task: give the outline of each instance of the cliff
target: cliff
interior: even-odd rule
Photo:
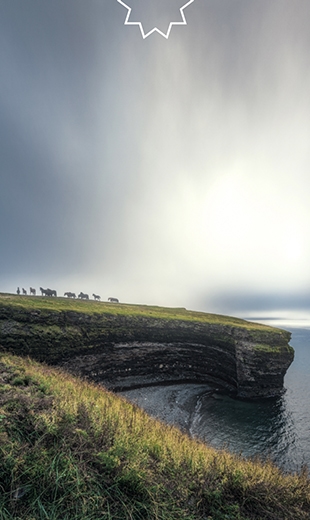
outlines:
[[[239,397],[252,398],[273,396],[282,393],[284,376],[294,357],[294,349],[288,345],[291,336],[289,332],[229,317],[183,310],[146,306],[77,301],[60,298],[15,296],[1,294],[0,299],[0,349],[36,359],[51,364],[59,365],[76,374],[81,375],[115,390],[152,384],[163,384],[179,382],[192,382],[214,384],[231,392]]]

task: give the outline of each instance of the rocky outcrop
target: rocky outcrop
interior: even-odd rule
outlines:
[[[228,321],[223,316],[223,324],[219,318],[213,323],[196,320],[184,314],[184,319],[170,319],[139,315],[96,313],[89,314],[70,310],[55,311],[38,308],[34,310],[0,304],[0,348],[22,355],[28,355],[38,360],[62,366],[74,373],[104,384],[111,389],[121,389],[147,385],[191,382],[213,384],[243,398],[268,397],[282,393],[284,376],[294,357],[294,351],[289,345],[290,333],[282,330],[248,323],[242,320]]]

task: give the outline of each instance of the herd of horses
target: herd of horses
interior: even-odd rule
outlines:
[[[75,293],[71,292],[65,292],[64,294],[67,298],[71,298],[75,299],[76,297],[80,299],[90,300],[89,299],[89,295],[82,292],[81,292],[77,297]],[[41,295],[44,296],[53,297],[57,297],[57,293],[56,290],[48,289],[50,288],[45,289],[41,287],[40,286]],[[119,303],[119,299],[112,297],[108,297],[108,301],[112,303]],[[93,293],[92,295],[94,299],[94,300],[99,301],[101,300],[101,296]],[[36,290],[37,289],[30,287],[30,292],[29,290],[30,295],[36,295]],[[23,295],[27,295],[27,291],[23,288],[22,289],[22,293]],[[20,295],[21,293],[20,289],[21,288],[17,287],[17,294]]]

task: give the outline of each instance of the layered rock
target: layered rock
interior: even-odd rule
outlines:
[[[68,310],[59,311],[21,308],[1,304],[0,309],[0,344],[2,348],[20,355],[29,355],[41,361],[62,366],[74,373],[104,384],[111,389],[121,389],[147,385],[191,382],[212,384],[245,398],[267,397],[280,394],[283,390],[284,376],[294,357],[294,351],[289,345],[290,333],[279,329],[249,323],[243,320],[220,318],[203,321],[203,314],[183,312],[185,319],[171,319],[133,314],[110,314],[106,311],[90,314]]]

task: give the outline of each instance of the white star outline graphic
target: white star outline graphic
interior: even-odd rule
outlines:
[[[173,25],[187,25],[187,24],[183,10],[189,5],[194,2],[194,0],[190,0],[184,5],[179,9],[182,18],[182,22],[170,22],[167,33],[163,32],[156,27],[150,31],[146,33],[144,31],[143,26],[141,22],[130,22],[129,19],[132,10],[133,9],[121,0],[116,0],[128,10],[124,25],[138,25],[140,29],[143,39],[144,39],[151,35],[152,33],[157,32],[162,36],[167,39],[168,39]]]

